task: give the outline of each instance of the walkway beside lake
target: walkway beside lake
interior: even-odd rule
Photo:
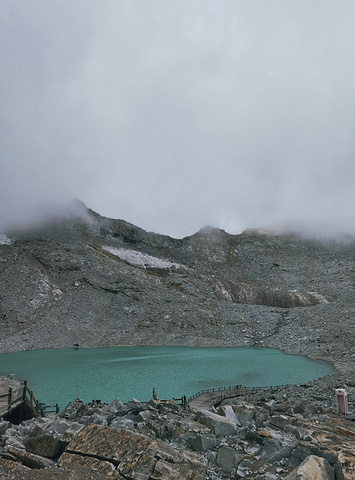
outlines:
[[[188,405],[193,408],[200,409],[207,409],[218,404],[222,401],[227,398],[233,398],[238,396],[243,395],[248,391],[245,387],[241,386],[237,386],[234,388],[229,388],[218,390],[217,388],[215,391],[211,390],[200,394],[188,401]]]
[[[258,387],[249,387],[241,385],[234,385],[236,386],[223,387],[210,389],[199,392],[194,395],[187,400],[188,405],[193,408],[200,409],[207,409],[213,406],[219,405],[223,400],[237,397],[242,396],[244,397],[257,392],[261,390],[268,389],[276,390],[285,386],[285,385],[266,386]]]
[[[9,388],[11,388],[14,394],[14,398],[18,397],[22,394],[23,388],[23,384],[16,379],[8,377],[0,376],[0,417],[1,417],[8,412],[8,400]]]

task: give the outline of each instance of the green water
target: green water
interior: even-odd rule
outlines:
[[[335,368],[328,362],[311,360],[305,357],[286,354],[274,349],[249,347],[221,348],[195,348],[168,346],[149,346],[145,347],[120,347],[85,349],[65,349],[24,351],[0,355],[0,375],[13,375],[22,380],[26,379],[36,398],[41,402],[51,405],[58,403],[62,410],[69,402],[79,396],[85,403],[97,398],[108,403],[119,397],[124,403],[133,397],[143,401],[150,400],[154,386],[160,399],[164,399],[191,395],[203,389],[240,384],[247,386],[262,386],[300,383],[332,373]]]

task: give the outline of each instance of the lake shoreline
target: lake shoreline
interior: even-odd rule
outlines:
[[[305,356],[288,354],[276,349],[264,347],[214,347],[154,346],[120,347],[89,349],[47,349],[15,352],[3,354],[2,361],[0,355],[0,374],[14,372],[20,380],[26,379],[38,398],[49,403],[59,403],[61,407],[78,396],[86,401],[96,397],[108,402],[117,397],[126,402],[131,398],[148,398],[154,386],[163,398],[190,396],[201,390],[239,385],[268,388],[306,383],[328,376],[337,374],[332,363],[321,359],[310,359]]]

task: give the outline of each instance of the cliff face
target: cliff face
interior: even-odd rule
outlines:
[[[192,236],[179,240],[145,231],[122,220],[106,219],[82,206],[80,212],[70,217],[54,220],[45,226],[0,237],[0,351],[40,348],[71,347],[75,342],[82,346],[134,345],[145,344],[212,345],[255,345],[276,347],[291,352],[316,355],[343,362],[352,355],[354,343],[353,321],[355,310],[354,302],[355,242],[344,245],[306,240],[293,235],[275,235],[251,231],[238,235],[230,235],[222,230],[206,227]]]

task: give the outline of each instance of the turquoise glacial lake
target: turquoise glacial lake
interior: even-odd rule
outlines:
[[[330,362],[314,360],[305,357],[287,354],[275,349],[252,347],[226,347],[196,348],[169,346],[142,346],[140,347],[119,347],[84,349],[60,349],[24,351],[0,355],[0,375],[12,375],[21,380],[27,380],[29,387],[39,401],[50,405],[59,404],[60,409],[64,409],[68,403],[78,397],[86,403],[96,399],[109,403],[117,397],[126,402],[132,398],[147,402],[152,396],[152,389],[155,388],[160,399],[179,398],[183,395],[189,396],[204,389],[241,384],[245,386],[264,386],[301,383],[333,373],[335,369]]]

